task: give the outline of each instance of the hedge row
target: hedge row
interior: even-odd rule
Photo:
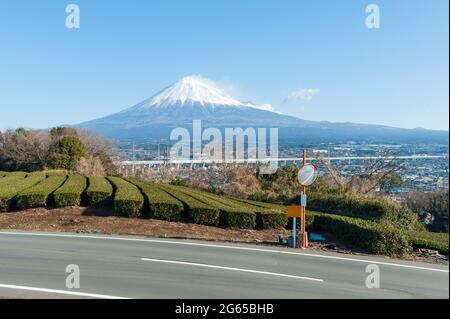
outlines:
[[[265,211],[257,211],[256,214],[256,220],[257,228],[262,229],[272,229],[286,227],[288,223],[288,219],[287,212],[281,212],[278,210],[267,210]]]
[[[371,221],[350,217],[320,213],[309,212],[307,215],[307,226],[311,227],[315,230],[329,232],[336,238],[343,240],[358,247],[365,249],[374,254],[387,255],[393,256],[396,255],[402,255],[408,252],[409,248],[409,244],[406,234],[391,225],[387,223],[382,223]]]
[[[236,203],[245,207],[256,213],[256,227],[259,229],[269,229],[286,227],[288,223],[287,209],[286,206],[272,204],[264,205],[264,203],[244,201],[241,201],[227,198],[223,200],[231,201],[231,203]]]
[[[220,211],[216,208],[206,204],[204,202],[194,198],[182,192],[173,186],[169,185],[162,185],[158,184],[159,188],[165,191],[183,203],[190,219],[195,223],[205,225],[218,226],[220,221]]]
[[[448,255],[449,239],[448,233],[434,233],[426,231],[409,231],[406,236],[409,245],[416,249],[419,248],[424,248],[437,250],[442,254]],[[306,223],[308,229],[314,229],[315,226],[317,230],[322,229],[335,235],[338,233],[330,227],[325,227],[325,223],[321,223],[324,219],[328,219],[334,221],[333,217],[340,218],[333,215],[308,211],[306,215]],[[239,200],[241,201],[264,207],[278,208],[280,205],[270,203],[266,203],[248,200]],[[374,247],[366,244],[364,241],[353,240],[351,235],[347,241],[352,242],[357,246],[364,248]],[[400,247],[403,252],[406,252],[405,243],[404,239],[397,239],[391,243]],[[346,218],[344,217],[340,219],[352,225],[356,222],[358,224],[358,218]],[[383,232],[386,227],[382,221],[380,223],[369,223],[369,225],[375,226]],[[393,231],[401,237],[400,232],[397,228],[387,226],[389,234]],[[388,247],[387,249],[395,253],[396,249],[395,247]],[[399,207],[395,207],[393,211],[397,210]],[[316,220],[316,216],[320,216],[320,218]],[[378,242],[375,246],[381,246]],[[309,199],[308,205],[312,204]],[[392,237],[397,237],[395,233]],[[389,242],[386,246],[391,246]],[[372,250],[381,250],[380,248]]]
[[[275,209],[273,208],[277,205],[273,205],[269,208],[243,201],[241,201],[231,198],[220,196],[210,193],[201,191],[186,187],[179,187],[189,194],[195,194],[202,197],[199,199],[208,199],[228,206],[235,210],[243,210],[255,213],[256,217],[255,223],[257,228],[262,229],[286,227],[288,220],[286,208],[280,205]],[[244,227],[236,226],[240,228],[250,228],[250,224],[254,224],[251,222]]]
[[[191,194],[185,193],[189,196],[191,196],[196,199],[201,201],[208,205],[217,209],[220,211],[219,219],[219,223],[225,227],[234,228],[241,228],[245,229],[249,228],[251,229],[256,227],[256,213],[244,207],[237,207],[232,205],[228,205],[217,201],[217,200],[209,198],[205,196],[191,193]]]
[[[164,220],[175,221],[181,221],[182,213],[184,208],[183,203],[167,193],[167,192],[159,188],[154,184],[140,180],[129,178],[128,181],[132,183],[140,189],[144,196],[146,201],[145,206],[145,210],[152,217]]]
[[[10,174],[2,179],[0,182],[0,211],[6,211],[10,209],[14,206],[15,196],[22,191],[28,188],[33,186],[37,183],[43,180],[47,176],[43,173],[34,173],[28,174],[25,178],[25,174],[21,176],[17,174]]]
[[[19,193],[15,198],[17,207],[20,209],[24,209],[38,207],[47,207],[52,199],[52,195],[54,191],[58,189],[65,181],[68,177],[65,175],[51,175],[32,187],[25,190]]]
[[[30,173],[19,171],[14,171],[16,172],[11,172],[7,173],[8,177],[16,176],[17,177],[25,177],[31,174],[33,175],[38,174],[42,174],[46,175],[45,174],[44,172],[36,172]]]
[[[220,209],[220,222],[223,226],[231,228],[252,229],[256,227],[256,214],[250,211],[241,210],[233,209]]]
[[[284,205],[271,203],[255,201],[254,200],[236,199],[232,199],[243,203],[252,205],[258,207],[270,209],[275,210],[285,211],[286,210],[286,206]]]
[[[58,189],[53,194],[55,205],[56,207],[77,206],[81,206],[82,196],[86,188],[87,183],[85,177],[80,175],[70,175],[63,185]]]
[[[44,172],[50,177],[51,176],[59,176],[66,175],[70,174],[70,171],[61,169],[55,169]]]
[[[217,209],[220,211],[220,217],[219,221],[223,226],[233,228],[255,228],[256,224],[256,213],[243,206],[233,205],[231,202],[225,203],[212,196],[212,198],[208,196],[203,192],[195,192],[188,188],[179,186],[172,186],[170,187],[175,188],[189,196],[203,202],[208,205]]]
[[[113,187],[111,183],[104,177],[88,177],[88,186],[86,190],[86,201],[88,206],[109,206],[112,201],[113,191]]]
[[[239,199],[238,201],[256,207],[257,221],[257,227],[261,229],[270,229],[284,227],[288,226],[289,219],[287,215],[287,207],[282,205],[261,202],[250,200],[245,200]]]
[[[138,217],[142,215],[143,208],[144,202],[144,198],[140,191],[137,187],[121,178],[117,177],[108,177],[108,180],[113,184],[115,192],[114,197],[114,208],[117,213],[129,216],[130,217]]]
[[[207,192],[202,191],[187,187],[181,186],[173,186],[190,195],[197,196],[201,200],[206,200],[216,205],[222,206],[224,205],[230,208],[234,208],[239,210],[249,210],[253,212],[256,210],[252,209],[244,204],[233,200],[234,199],[227,198]]]
[[[308,205],[311,209],[332,214],[361,218],[371,220],[385,220],[402,229],[417,229],[419,226],[418,216],[409,210],[404,208],[397,204],[380,198],[376,198],[368,196],[364,196],[345,194],[341,194],[319,193],[315,192],[308,195]]]
[[[436,233],[425,231],[419,232],[408,232],[408,239],[411,246],[415,249],[423,248],[428,249],[436,250],[442,254],[449,255],[449,233]]]

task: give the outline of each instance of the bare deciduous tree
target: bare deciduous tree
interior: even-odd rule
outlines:
[[[430,192],[423,192],[417,191],[409,193],[405,196],[404,205],[419,215],[421,218],[427,225],[430,230],[438,232],[449,232],[449,190],[437,190]]]
[[[255,176],[253,171],[245,167],[237,166],[228,168],[225,172],[226,182],[221,186],[221,190],[224,194],[235,197],[247,198],[254,194],[260,190],[260,184],[258,180]]]
[[[14,170],[25,170],[29,171],[34,170],[45,169],[50,153],[50,146],[51,142],[48,132],[31,130],[30,132],[23,129],[19,129],[15,131],[9,130],[0,133],[0,166],[7,169]]]
[[[76,171],[81,174],[88,176],[104,176],[106,175],[101,160],[97,157],[95,157],[91,155],[92,156],[86,157],[88,158],[83,157],[77,162],[76,167]]]
[[[397,159],[395,155],[391,154],[383,154],[383,155],[373,159],[365,160],[358,167],[354,169],[349,177],[344,177],[331,163],[327,158],[322,155],[317,156],[317,158],[325,169],[326,171],[330,186],[338,189],[344,192],[352,192],[364,194],[369,194],[380,190],[387,180],[398,174],[404,167]]]
[[[76,137],[87,151],[87,156],[79,163],[79,167],[83,167],[83,171],[86,170],[99,172],[104,171],[108,173],[114,173],[115,169],[114,162],[120,159],[119,153],[113,142],[105,139],[101,136],[86,130],[78,131],[72,128],[58,127],[48,131],[18,129],[0,132],[0,170],[19,170],[32,171],[45,169],[49,166],[54,165],[55,156],[61,143],[65,138]],[[100,160],[101,167],[98,165]]]
[[[78,136],[92,157],[97,158],[100,160],[103,167],[106,172],[111,173],[115,171],[114,162],[120,160],[121,156],[114,142],[106,139],[100,135],[86,129],[82,129],[78,131]]]

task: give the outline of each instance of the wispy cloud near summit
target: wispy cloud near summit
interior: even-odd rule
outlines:
[[[310,100],[320,92],[320,90],[315,88],[301,88],[293,91],[286,97],[285,102],[296,102],[304,100]]]

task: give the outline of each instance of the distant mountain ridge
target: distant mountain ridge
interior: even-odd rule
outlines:
[[[338,123],[309,121],[275,112],[270,104],[260,105],[249,102],[241,102],[226,94],[211,81],[197,76],[191,76],[184,78],[149,98],[134,106],[117,113],[98,119],[74,125],[78,128],[88,128],[98,132],[110,138],[120,139],[168,138],[172,129],[176,127],[191,129],[193,120],[202,120],[202,127],[232,128],[239,127],[267,128],[272,127],[279,127],[279,139],[294,139],[305,143],[328,142],[344,142],[348,141],[363,142],[400,143],[448,143],[448,132],[419,129],[406,129],[377,125],[346,123]]]

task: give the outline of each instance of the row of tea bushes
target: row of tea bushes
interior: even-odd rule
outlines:
[[[144,203],[144,198],[140,190],[134,185],[123,179],[119,177],[108,177],[108,180],[113,184],[114,188],[114,197],[113,202],[115,211],[120,214],[125,215],[131,217],[139,217],[142,215]]]
[[[307,216],[307,224],[309,229],[331,233],[334,237],[349,243],[357,247],[362,248],[374,254],[393,256],[403,255],[409,251],[409,242],[406,234],[388,223],[382,223],[351,217],[322,213],[309,212]]]
[[[233,227],[244,228],[254,228],[254,223],[258,229],[277,228],[284,227],[288,224],[288,219],[286,211],[286,207],[273,205],[267,205],[270,207],[264,207],[260,205],[256,205],[253,203],[242,201],[201,191],[186,187],[178,186],[181,189],[186,193],[195,196],[200,196],[200,199],[207,199],[214,202],[229,206],[231,208],[237,211],[241,211],[250,212],[255,214],[255,220],[248,215],[242,216],[241,220],[236,223]],[[226,218],[223,223],[229,224]]]
[[[88,186],[85,193],[86,201],[88,206],[100,207],[101,206],[108,206],[112,203],[113,191],[113,187],[111,183],[104,177],[88,177]]]
[[[345,216],[355,217],[363,219],[379,221],[387,221],[396,227],[403,229],[416,230],[421,229],[418,216],[411,211],[393,202],[379,198],[354,194],[345,194],[325,193],[311,192],[308,196],[308,206],[313,210],[319,211],[327,213]]]
[[[158,187],[177,199],[182,202],[190,220],[198,224],[217,226],[219,225],[220,211],[215,207],[213,207],[176,189],[176,188],[170,185],[162,185],[158,184]]]
[[[13,208],[16,200],[16,195],[25,190],[33,186],[46,178],[45,174],[40,172],[27,174],[25,173],[16,174],[12,173],[7,176],[3,177],[1,181],[0,194],[0,211],[7,211]]]
[[[159,188],[155,184],[148,182],[132,178],[127,179],[127,180],[137,186],[141,191],[145,197],[145,201],[144,212],[151,217],[154,218],[171,221],[180,221],[182,217],[182,213],[184,209],[183,203],[172,196],[165,191]]]
[[[45,179],[35,185],[31,187],[26,189],[18,194],[15,198],[16,202],[16,206],[20,209],[25,209],[37,207],[47,207],[49,203],[52,199],[51,197],[54,191],[58,189],[65,181],[68,177],[65,175],[52,175],[45,178]]]
[[[185,194],[205,203],[206,204],[220,211],[219,220],[220,224],[225,227],[236,228],[256,228],[256,216],[255,212],[245,207],[241,206],[237,206],[210,198],[204,194],[198,194],[194,192],[189,192],[184,188],[178,187],[178,190]],[[174,188],[176,186],[171,186]]]
[[[79,175],[70,175],[67,179],[64,184],[53,193],[54,201],[56,207],[77,206],[81,206],[82,201],[82,197],[87,185],[86,177]]]
[[[410,244],[414,249],[421,248],[436,250],[441,254],[448,255],[449,253],[449,233],[437,233],[426,231],[410,231],[407,235]]]

